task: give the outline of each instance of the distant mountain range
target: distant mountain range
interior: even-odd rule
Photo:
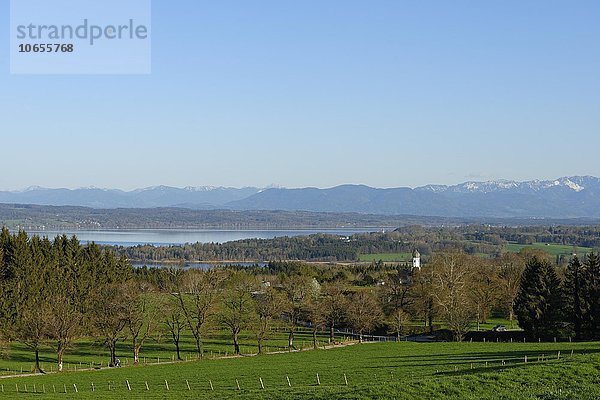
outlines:
[[[21,191],[0,192],[0,203],[64,206],[81,206],[95,208],[143,208],[172,207],[202,210],[214,209],[308,211],[313,212],[345,212],[366,214],[456,217],[527,218],[600,218],[600,178],[588,176],[576,176],[547,181],[534,180],[526,182],[506,181],[468,182],[453,186],[431,185],[415,188],[399,188],[381,189],[360,185],[343,185],[328,189],[308,188],[293,189],[277,188],[252,188],[196,187],[180,188],[160,186],[130,191],[92,188],[70,189],[48,189],[36,187]]]
[[[127,208],[145,208],[172,207],[196,209],[208,209],[223,208],[228,203],[246,198],[258,193],[260,189],[254,188],[197,187],[178,188],[165,186],[155,186],[131,191],[125,191],[114,189],[103,189],[94,187],[73,189],[51,189],[39,187],[31,187],[22,191],[0,191],[0,203],[17,204],[28,204],[62,206],[78,206],[102,209]]]

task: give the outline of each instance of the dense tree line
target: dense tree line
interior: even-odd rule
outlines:
[[[417,247],[426,260],[431,253],[460,250],[468,254],[484,254],[492,258],[500,257],[506,250],[506,245],[510,242],[522,244],[543,243],[600,248],[600,227],[523,227],[515,228],[482,226],[474,225],[458,227],[438,228],[415,226],[400,228],[394,231],[357,234],[347,237],[321,234],[296,237],[282,237],[271,239],[250,239],[224,243],[199,243],[176,246],[166,246],[158,247],[147,245],[128,247],[119,247],[114,250],[132,260],[151,263],[161,261],[267,261],[290,260],[326,261],[336,262],[357,261],[360,254],[394,253],[408,253]],[[557,256],[557,264],[565,264],[569,260]]]
[[[69,238],[61,236],[52,241],[36,236],[30,237],[23,231],[11,235],[6,228],[0,232],[0,308],[1,334],[7,339],[20,341],[35,353],[35,370],[40,372],[39,355],[40,348],[45,345],[53,347],[57,355],[59,371],[61,370],[63,356],[74,340],[84,334],[98,333],[99,321],[102,317],[109,319],[105,313],[111,312],[109,308],[100,308],[98,304],[106,302],[110,295],[111,285],[128,280],[133,275],[131,266],[123,257],[117,258],[111,250],[102,250],[94,244],[82,246],[75,237]]]
[[[334,235],[319,234],[299,237],[282,237],[271,239],[250,239],[224,243],[199,243],[176,246],[155,247],[151,246],[139,246],[117,249],[121,253],[134,260],[152,261],[171,260],[183,260],[187,261],[202,260],[214,261],[219,260],[252,261],[302,260],[339,261],[355,261],[361,252],[366,253],[375,251],[384,252],[395,252],[406,251],[410,248],[408,244],[403,245],[395,241],[384,241],[376,237],[355,237],[351,239]]]
[[[535,257],[529,260],[526,266],[518,295],[515,301],[515,310],[521,327],[534,339],[548,339],[554,337],[574,336],[577,340],[586,339],[600,339],[600,260],[596,254],[592,253],[582,263],[576,255],[570,262],[565,272],[565,277],[561,280],[555,267],[545,260],[541,260]]]

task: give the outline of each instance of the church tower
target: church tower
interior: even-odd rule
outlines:
[[[417,269],[420,270],[421,268],[421,260],[419,251],[415,249],[413,252],[412,257],[413,255],[412,267],[413,269]]]

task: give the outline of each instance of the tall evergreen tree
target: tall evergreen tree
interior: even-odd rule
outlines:
[[[576,255],[569,263],[567,267],[565,281],[563,287],[566,302],[565,307],[566,315],[572,324],[576,339],[581,339],[583,334],[583,325],[588,306],[584,290],[585,288],[586,268],[580,261]]]
[[[39,237],[35,236],[29,241],[27,235],[21,231],[15,238],[15,251],[14,255],[20,266],[17,271],[17,285],[18,289],[15,293],[17,298],[14,334],[18,340],[35,353],[35,361],[33,372],[43,373],[40,363],[39,353],[42,347],[47,341],[47,319],[44,311],[48,298],[48,292],[45,288],[48,273],[45,256],[48,252],[43,250],[43,244]]]
[[[584,323],[587,338],[594,339],[600,339],[600,257],[595,253],[590,253],[585,262],[587,270],[584,288],[585,297],[589,304],[589,308]]]
[[[554,337],[558,334],[562,317],[563,297],[560,282],[555,269],[548,261],[533,257],[527,263],[521,281],[519,293],[515,301],[515,312],[520,325],[532,339],[541,339]]]

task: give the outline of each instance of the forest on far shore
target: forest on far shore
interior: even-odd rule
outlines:
[[[553,262],[558,265],[567,265],[573,251],[585,255],[593,250],[597,252],[600,248],[600,226],[563,226],[495,227],[487,225],[469,225],[454,227],[434,227],[410,226],[398,228],[392,231],[356,234],[348,237],[324,234],[293,237],[282,237],[271,239],[249,239],[224,243],[198,243],[175,246],[161,246],[141,245],[130,247],[113,247],[115,251],[133,261],[147,263],[166,261],[184,262],[205,261],[226,261],[257,262],[287,260],[320,261],[325,262],[358,262],[362,255],[410,253],[417,248],[426,262],[433,253],[443,251],[459,250],[469,254],[484,257],[495,258],[510,252],[517,253],[521,248],[531,246],[546,250],[553,258]]]

